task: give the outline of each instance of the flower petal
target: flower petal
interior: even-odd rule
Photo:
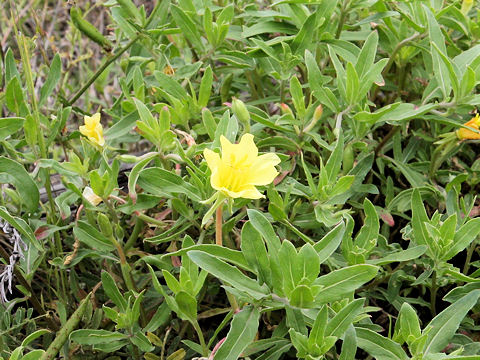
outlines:
[[[240,191],[235,192],[225,188],[219,188],[218,190],[225,194],[227,196],[233,198],[259,199],[266,197],[258,191],[254,186],[250,186]]]
[[[248,133],[243,135],[238,145],[238,150],[237,158],[241,159],[241,160],[245,159],[245,164],[252,164],[258,156],[258,149],[254,142],[254,136]]]
[[[218,169],[219,165],[220,160],[221,162],[220,156],[219,154],[209,149],[204,149],[204,153],[203,154],[208,166],[212,172],[213,174],[213,171]]]
[[[251,169],[248,181],[249,185],[267,185],[271,183],[275,178],[279,174],[275,167],[280,161],[279,157],[273,153],[268,153],[258,157],[254,162]]]

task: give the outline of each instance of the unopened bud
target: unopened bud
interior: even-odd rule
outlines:
[[[320,119],[323,113],[323,108],[321,104],[319,105],[318,105],[314,112],[313,119],[316,122]]]
[[[97,217],[97,222],[103,234],[107,237],[108,237],[112,236],[113,232],[111,224],[109,219],[105,214],[101,213],[99,213]]]
[[[232,109],[233,113],[241,123],[245,124],[249,123],[250,119],[250,115],[244,103],[240,100],[234,97],[232,100]]]
[[[283,115],[288,114],[292,115],[293,117],[293,113],[292,111],[288,105],[284,103],[281,103],[280,106],[281,111]]]

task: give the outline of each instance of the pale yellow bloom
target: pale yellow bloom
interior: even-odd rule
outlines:
[[[459,128],[456,133],[458,138],[462,140],[479,140],[480,138],[480,134],[468,129],[464,128]],[[464,124],[466,126],[479,130],[480,124],[480,116],[478,113],[476,116]]]
[[[232,198],[239,198],[256,199],[264,197],[255,187],[270,184],[278,174],[275,166],[280,163],[279,157],[273,153],[269,153],[258,156],[258,149],[253,140],[253,135],[249,134],[244,134],[238,144],[233,144],[222,135],[220,139],[221,145],[221,156],[213,151],[208,149],[204,149],[204,156],[211,171],[211,186],[225,195]]]
[[[105,145],[105,140],[103,136],[103,128],[100,122],[101,114],[97,113],[92,116],[85,116],[84,119],[85,125],[79,127],[80,133],[88,138],[92,142],[101,146]]]
[[[88,187],[85,187],[83,192],[82,194],[83,196],[91,205],[96,206],[102,202],[102,198],[94,193],[92,188]]]

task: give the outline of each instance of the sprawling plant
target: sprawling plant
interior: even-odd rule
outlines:
[[[480,267],[478,191],[480,164],[477,158],[480,121],[476,108],[480,103],[480,6],[472,0],[336,0],[302,1],[124,0],[59,2],[46,0],[4,0],[0,14],[0,359],[145,359],[149,360],[214,359],[401,360],[480,359],[479,331]]]

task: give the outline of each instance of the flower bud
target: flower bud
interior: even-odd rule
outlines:
[[[125,154],[121,154],[123,155],[119,155],[118,158],[121,162],[128,163],[137,163],[139,160],[139,158],[133,155]]]
[[[288,105],[284,103],[281,103],[280,106],[281,111],[283,115],[288,114],[292,115],[293,117],[293,113],[292,111]]]
[[[315,122],[316,123],[321,117],[323,113],[323,108],[321,104],[319,105],[318,105],[314,112],[313,119]]]
[[[353,168],[354,162],[354,153],[353,149],[352,144],[347,144],[347,145],[344,150],[343,155],[342,169],[344,174],[348,174],[349,171]]]
[[[112,236],[113,232],[111,224],[109,219],[105,214],[101,213],[99,213],[97,217],[97,222],[103,234],[107,237],[108,237]]]
[[[250,120],[250,115],[244,103],[240,100],[234,97],[232,100],[232,109],[233,113],[241,123],[245,124],[249,124]]]

